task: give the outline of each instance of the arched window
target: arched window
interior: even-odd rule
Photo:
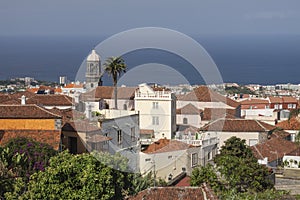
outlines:
[[[183,124],[188,124],[188,119],[187,118],[183,118]]]

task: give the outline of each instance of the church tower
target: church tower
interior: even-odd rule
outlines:
[[[91,55],[90,53],[87,58],[87,62],[86,81],[86,87],[87,91],[91,90],[97,87],[98,86],[102,86],[102,82],[101,77],[102,79],[101,68],[101,62],[100,57],[94,49],[93,49],[91,53]]]

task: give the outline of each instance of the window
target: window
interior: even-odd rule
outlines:
[[[209,151],[207,156],[208,160],[211,160],[212,158],[212,153],[210,152]]]
[[[158,109],[158,102],[153,102],[153,109]]]
[[[131,141],[134,142],[135,142],[135,127],[132,127],[131,130]]]
[[[193,167],[197,165],[198,163],[198,154],[197,153],[193,153],[191,156],[192,160],[191,163],[192,161],[191,166]]]
[[[256,139],[249,139],[249,146],[253,146],[257,144],[258,142],[258,140]]]
[[[151,161],[151,158],[147,158],[146,157],[145,162],[147,162]]]
[[[157,116],[153,116],[152,119],[152,125],[159,125],[159,117]]]
[[[296,109],[296,104],[293,104],[292,108],[295,109]]]
[[[183,124],[188,124],[188,119],[187,118],[183,118]]]
[[[119,145],[122,144],[122,130],[118,130],[117,133],[117,140]]]
[[[125,103],[123,106],[123,110],[127,110],[127,105]]]
[[[271,107],[268,105],[266,105],[265,108],[268,109]]]
[[[168,156],[168,159],[171,159],[172,157],[172,155]]]

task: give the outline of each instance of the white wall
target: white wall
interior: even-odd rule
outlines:
[[[188,122],[187,124],[199,128],[201,127],[201,116],[199,115],[195,115],[181,114],[177,114],[176,117],[176,123],[179,124],[183,124],[183,119],[186,118],[187,118]]]
[[[198,155],[198,164],[200,164],[200,147],[196,147],[198,148],[190,148],[186,150],[174,151],[169,152],[152,154],[148,154],[141,152],[140,155],[140,172],[144,175],[154,170],[154,162],[155,164],[155,171],[157,172],[156,176],[157,178],[161,178],[167,181],[170,174],[171,174],[174,179],[177,175],[178,175],[183,172],[183,168],[185,168],[187,174],[190,175],[192,170],[191,161],[191,154],[193,153],[197,153]],[[146,159],[151,159],[147,162]]]

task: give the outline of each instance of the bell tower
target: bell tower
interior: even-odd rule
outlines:
[[[98,86],[102,86],[102,81],[101,66],[101,62],[100,57],[95,50],[94,48],[91,53],[91,54],[88,55],[87,60],[86,80],[86,87],[87,91],[91,90],[97,87]]]

